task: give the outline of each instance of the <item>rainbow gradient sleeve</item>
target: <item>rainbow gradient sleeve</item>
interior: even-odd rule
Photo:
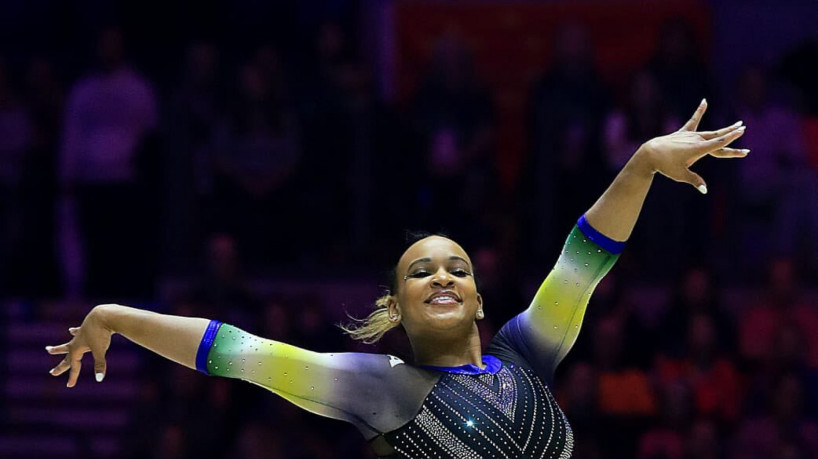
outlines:
[[[513,349],[546,380],[550,381],[558,364],[567,354],[577,340],[588,303],[594,289],[617,261],[624,247],[625,242],[615,241],[600,233],[590,226],[583,215],[570,232],[554,267],[539,288],[528,308],[507,322],[496,335],[501,344]]]
[[[262,387],[313,413],[355,424],[367,438],[401,425],[406,422],[408,414],[418,410],[423,398],[421,394],[431,388],[436,380],[430,372],[424,372],[391,355],[354,352],[330,353],[318,353],[282,342],[256,336],[237,327],[212,319],[199,344],[196,361],[196,370],[209,375],[240,379]]]

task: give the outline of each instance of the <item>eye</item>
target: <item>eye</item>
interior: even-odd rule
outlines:
[[[420,270],[422,271],[417,271],[410,274],[406,277],[413,278],[420,278],[428,276],[429,274],[428,272],[424,271]]]
[[[457,268],[459,269],[454,269],[452,272],[453,275],[460,277],[465,277],[471,275],[471,273],[461,268]]]

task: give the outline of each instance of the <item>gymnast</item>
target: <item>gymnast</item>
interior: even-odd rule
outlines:
[[[98,383],[106,376],[106,353],[115,332],[168,359],[211,376],[240,379],[260,386],[311,412],[354,424],[380,458],[533,458],[570,457],[574,441],[572,429],[550,390],[555,369],[578,338],[587,303],[597,284],[614,265],[632,231],[656,171],[672,180],[691,184],[705,195],[705,180],[688,168],[706,154],[719,158],[745,157],[750,150],[727,147],[746,130],[741,122],[715,131],[696,131],[708,104],[703,100],[691,118],[676,132],[649,140],[639,147],[603,194],[571,229],[556,263],[527,308],[503,325],[482,354],[477,322],[485,317],[484,304],[475,284],[473,266],[466,252],[454,240],[433,235],[416,241],[399,258],[390,290],[376,301],[376,309],[364,320],[343,329],[354,338],[374,343],[392,328],[403,326],[409,338],[414,362],[405,362],[392,355],[354,352],[319,353],[255,335],[220,320],[167,315],[116,304],[94,306],[80,326],[68,329],[73,338],[65,344],[45,347],[48,353],[66,355],[50,373],[56,377],[70,370],[66,387],[76,386],[84,353],[91,351]]]

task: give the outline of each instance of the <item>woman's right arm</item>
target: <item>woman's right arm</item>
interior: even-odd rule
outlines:
[[[196,369],[196,354],[200,343],[210,321],[204,318],[199,318],[168,315],[116,304],[105,304],[94,307],[84,320],[80,327],[68,329],[74,338],[69,342],[59,346],[45,348],[52,354],[66,354],[65,359],[49,372],[55,377],[71,369],[67,387],[75,387],[80,371],[82,356],[87,352],[92,352],[97,380],[100,382],[106,371],[105,353],[110,345],[111,335],[117,333],[140,345],[168,359],[192,369]]]
[[[52,354],[67,354],[66,359],[51,372],[56,376],[70,369],[68,388],[76,384],[83,354],[89,351],[93,354],[96,372],[105,373],[105,353],[110,345],[110,338],[115,332],[173,361],[211,376],[239,379],[252,383],[279,395],[301,408],[320,415],[353,423],[369,438],[377,432],[384,432],[402,425],[420,406],[425,395],[436,381],[436,376],[409,366],[389,355],[351,352],[335,353],[321,353],[255,335],[232,325],[215,320],[167,315],[118,305],[99,305],[88,314],[80,327],[69,329],[75,338],[68,343],[46,350]]]

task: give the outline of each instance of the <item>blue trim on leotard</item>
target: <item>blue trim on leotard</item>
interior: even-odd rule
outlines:
[[[217,332],[222,323],[223,322],[213,319],[209,323],[200,343],[197,351],[196,362],[196,370],[208,375],[210,374],[207,369],[207,358]]]
[[[419,365],[418,367],[422,368],[461,374],[470,374],[470,375],[487,373],[491,374],[495,374],[501,369],[502,365],[501,361],[495,356],[488,354],[484,354],[482,357],[483,362],[487,367],[482,369],[476,365],[472,364],[467,364],[459,366],[450,367],[446,367],[426,365]]]
[[[596,230],[588,223],[584,213],[578,220],[577,225],[582,232],[592,241],[612,254],[618,254],[623,251],[626,243],[625,241],[616,241],[604,235]]]

